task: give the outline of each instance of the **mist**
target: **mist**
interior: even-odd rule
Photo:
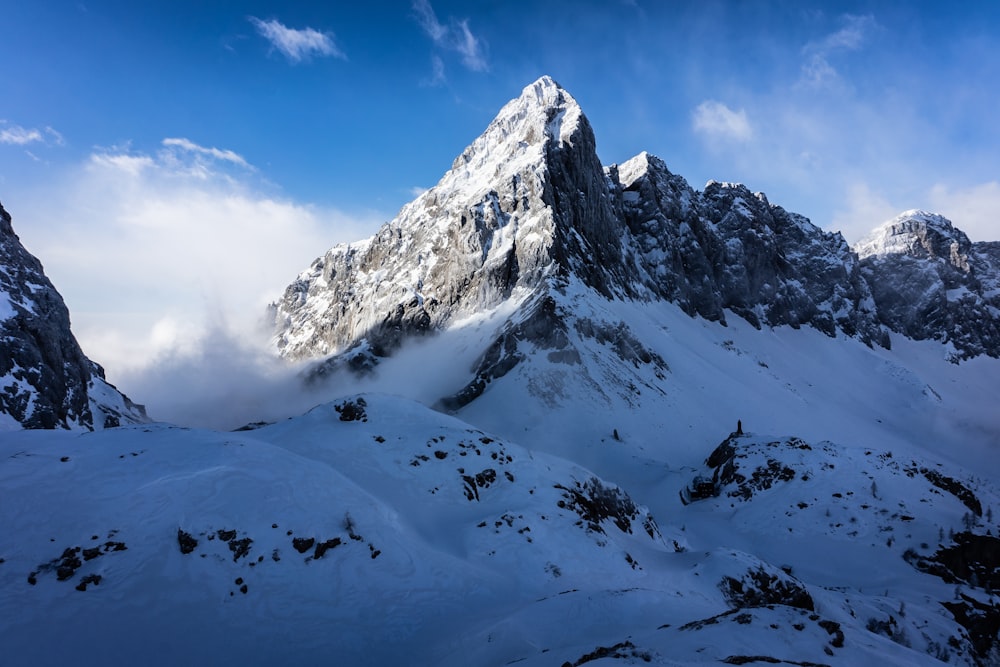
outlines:
[[[274,349],[267,346],[264,332],[254,332],[255,338],[218,323],[196,340],[161,353],[146,366],[129,369],[111,380],[134,401],[145,405],[151,419],[188,427],[230,430],[255,422],[273,422],[303,414],[315,406],[360,393],[387,393],[415,400],[432,407],[441,398],[455,393],[472,379],[474,365],[484,346],[479,345],[482,335],[493,333],[492,327],[475,327],[459,327],[404,344],[388,359],[382,359],[372,372],[360,375],[346,369],[339,369],[318,379],[307,379],[308,372],[319,361],[291,362],[279,357]]]

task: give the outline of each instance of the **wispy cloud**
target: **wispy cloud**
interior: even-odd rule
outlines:
[[[447,79],[445,71],[445,64],[441,57],[437,55],[433,55],[431,59],[432,73],[430,78],[422,82],[422,85],[433,87],[443,85]]]
[[[460,54],[462,62],[468,69],[480,72],[489,70],[489,68],[483,52],[483,42],[473,34],[469,28],[467,19],[455,23],[458,38],[455,44],[455,50]]]
[[[449,30],[439,22],[429,0],[414,0],[413,5],[417,20],[425,32],[435,43],[439,45],[445,41]]]
[[[490,70],[486,53],[487,49],[485,41],[474,33],[470,27],[468,19],[449,18],[447,24],[440,22],[429,0],[414,0],[412,6],[418,23],[437,48],[458,54],[463,66],[472,71],[483,72]],[[434,74],[433,81],[439,83],[444,81],[444,66],[439,56],[434,61]]]
[[[803,49],[805,60],[802,66],[802,84],[818,87],[823,87],[839,79],[839,74],[829,60],[838,52],[860,50],[870,35],[877,29],[878,24],[873,16],[869,15],[846,15],[842,17],[843,27],[819,40],[809,42]]]
[[[0,128],[0,143],[15,145],[26,145],[34,142],[38,142],[42,141],[42,134],[36,129],[27,129],[16,125]]]
[[[259,34],[269,41],[273,47],[282,53],[291,62],[296,63],[309,60],[312,56],[330,56],[345,60],[347,56],[338,46],[335,41],[335,35],[331,32],[321,32],[309,27],[302,29],[289,28],[275,19],[264,20],[251,16],[247,19],[255,26]]]
[[[855,243],[866,236],[879,225],[891,219],[901,211],[901,207],[893,205],[882,192],[878,191],[867,183],[856,182],[849,185],[843,195],[840,206],[833,214],[831,229],[841,232],[849,243]]]
[[[747,141],[753,137],[753,129],[744,110],[734,111],[724,104],[713,100],[706,100],[696,107],[692,114],[692,124],[694,131],[712,140],[724,140]]]
[[[208,148],[199,145],[185,138],[167,138],[162,141],[162,145],[166,147],[174,147],[192,153],[235,164],[248,169],[254,169],[242,156],[230,150],[219,149],[214,147]]]
[[[0,120],[0,144],[17,145],[22,146],[34,143],[41,143],[63,145],[64,141],[62,135],[51,127],[46,127],[41,130],[34,128],[25,128],[19,125],[9,124],[5,120]]]
[[[984,183],[956,188],[941,184],[933,186],[928,197],[930,210],[941,214],[948,218],[974,241],[1000,241],[1000,182],[995,180]]]

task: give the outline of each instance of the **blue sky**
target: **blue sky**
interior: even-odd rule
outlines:
[[[504,104],[537,77],[548,73],[571,92],[592,122],[603,163],[621,162],[646,149],[700,189],[708,179],[744,182],[773,201],[853,240],[902,209],[924,208],[945,214],[975,240],[1000,240],[1000,2],[969,2],[950,10],[945,3],[829,2],[443,2],[27,2],[0,0],[5,40],[0,56],[0,200],[14,217],[15,228],[67,299],[83,349],[113,370],[139,366],[164,353],[191,348],[212,327],[244,329],[298,272],[334,243],[367,237],[417,192],[433,185]]]

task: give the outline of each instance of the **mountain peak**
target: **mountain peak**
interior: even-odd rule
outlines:
[[[948,357],[954,361],[983,354],[1000,357],[1000,323],[997,316],[1000,307],[997,264],[988,244],[975,244],[945,216],[920,210],[908,210],[878,227],[855,247],[867,280],[871,284],[881,320],[887,326],[915,340],[934,339],[949,343],[954,348]]]
[[[549,76],[544,76],[523,89],[520,95],[504,106],[480,137],[467,147],[452,165],[452,171],[462,178],[473,172],[495,174],[504,168],[505,163],[533,161],[543,157],[546,145],[576,144],[576,135],[582,131],[582,138],[592,145],[594,141],[592,131],[575,99]]]
[[[906,255],[916,258],[943,259],[962,271],[969,271],[967,257],[971,247],[971,243],[966,234],[955,227],[950,220],[941,215],[917,209],[912,209],[903,212],[874,229],[870,234],[857,243],[854,249],[860,258],[894,255]]]

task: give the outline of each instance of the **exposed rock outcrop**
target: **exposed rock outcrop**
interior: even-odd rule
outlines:
[[[50,428],[100,428],[147,420],[143,407],[133,403],[104,380],[103,369],[85,356],[71,331],[69,312],[61,296],[45,275],[41,263],[25,249],[13,229],[11,215],[0,205],[0,427]]]
[[[916,340],[931,339],[949,343],[954,347],[953,357],[956,361],[984,354],[1000,358],[1000,243],[972,243],[967,235],[942,216],[913,209],[903,213],[875,230],[854,247],[860,257],[862,271],[871,286],[881,321],[891,329]]]

